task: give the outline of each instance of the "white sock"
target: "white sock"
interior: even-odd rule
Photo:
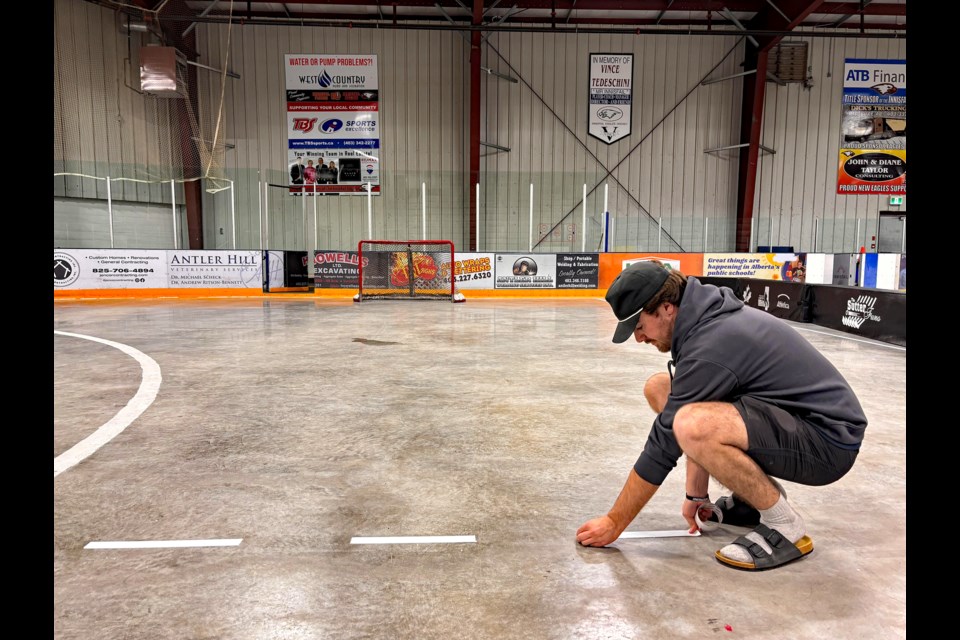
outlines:
[[[805,535],[805,524],[802,518],[791,506],[782,493],[778,500],[770,509],[760,510],[760,522],[770,528],[777,531],[791,542],[795,543]],[[729,544],[721,549],[721,555],[738,562],[750,563],[754,561],[747,549],[739,545]],[[745,535],[750,540],[758,544],[767,553],[773,552],[768,543],[757,533],[751,532]]]

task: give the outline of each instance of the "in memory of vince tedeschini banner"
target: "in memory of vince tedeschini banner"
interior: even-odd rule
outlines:
[[[591,53],[588,94],[588,134],[607,144],[611,144],[631,134],[631,115],[633,91],[633,54],[601,53]]]
[[[313,194],[366,195],[368,184],[373,194],[380,194],[380,124],[377,56],[352,54],[289,54],[284,56],[287,113],[288,163],[291,192]]]

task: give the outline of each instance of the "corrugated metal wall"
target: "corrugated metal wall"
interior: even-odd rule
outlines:
[[[730,251],[734,250],[738,151],[708,152],[739,143],[742,77],[701,84],[740,73],[744,42],[739,36],[652,36],[494,32],[484,40],[481,65],[519,81],[515,83],[483,74],[481,140],[510,150],[481,146],[480,249],[487,251],[560,251],[602,248],[604,192],[608,194],[610,223],[606,246],[611,251]],[[197,24],[199,63],[239,73],[239,79],[197,69],[198,110],[208,122],[219,116],[228,144],[224,168],[235,189],[203,194],[203,239],[205,248],[350,249],[368,235],[366,196],[303,198],[263,185],[287,183],[283,55],[290,53],[353,53],[378,55],[381,93],[381,196],[372,198],[373,236],[384,240],[421,238],[421,184],[426,183],[427,237],[453,240],[460,251],[469,247],[469,74],[469,46],[459,32]],[[845,57],[905,58],[904,41],[808,38],[814,87],[767,85],[762,142],[778,152],[759,156],[753,244],[793,245],[797,250],[814,251],[814,227],[818,229],[817,251],[852,251],[874,232],[886,197],[835,195],[843,61]],[[172,119],[159,101],[139,95],[139,49],[148,36],[123,32],[123,14],[77,0],[55,0],[55,172],[162,180],[177,161],[167,130]],[[633,134],[609,146],[587,135],[587,88],[590,53],[634,53]],[[106,199],[105,181],[75,176],[54,177],[56,203],[75,198]],[[170,185],[113,181],[113,199],[170,204]],[[69,210],[55,205],[55,227],[69,228]],[[582,185],[588,189],[586,229],[583,225]],[[532,235],[529,185],[533,184]]]
[[[675,251],[723,250],[732,247],[736,198],[736,164],[704,150],[736,142],[739,128],[740,79],[700,86],[705,78],[734,74],[738,70],[737,37],[712,37],[564,35],[493,33],[484,44],[482,66],[518,79],[516,84],[487,73],[482,77],[482,141],[511,149],[507,152],[481,147],[480,249],[536,251],[579,250],[582,245],[582,191],[587,184],[587,249],[600,248],[605,186],[612,223],[609,250],[656,249]],[[383,196],[373,199],[374,237],[401,239],[421,237],[421,185],[426,182],[428,236],[455,240],[456,247],[469,247],[469,60],[467,42],[455,32],[233,26],[230,50],[238,53],[228,66],[243,78],[228,81],[225,113],[236,149],[228,154],[228,172],[238,176],[237,211],[252,211],[258,199],[253,167],[261,167],[264,182],[286,183],[286,146],[282,78],[284,53],[374,53],[380,64]],[[587,89],[590,52],[634,53],[635,84],[633,135],[609,146],[587,135]],[[348,248],[367,235],[366,198],[319,198],[316,204],[319,248]],[[267,198],[269,247],[294,249],[310,246],[314,203],[270,188]],[[198,29],[207,61],[219,60],[226,47],[227,27],[206,25]],[[207,199],[204,210],[215,218],[206,238],[223,243],[210,232],[229,226],[224,209]],[[530,184],[533,188],[533,235],[531,243]],[[252,239],[239,224],[241,244]]]
[[[774,154],[761,153],[758,168],[754,218],[753,245],[792,246],[796,252],[857,252],[862,245],[871,252],[871,236],[877,235],[880,212],[889,210],[889,196],[873,195],[837,195],[837,176],[841,141],[842,99],[844,64],[846,58],[906,59],[906,41],[897,39],[849,39],[803,38],[798,35],[787,40],[808,42],[808,65],[813,84],[809,89],[795,82],[783,86],[768,82],[766,86],[763,127],[761,143],[775,150]]]
[[[115,227],[155,226],[157,208],[150,206],[139,209],[122,203],[165,204],[171,215],[166,235],[170,248],[174,245],[171,198],[184,203],[182,183],[170,182],[176,162],[170,142],[168,105],[139,94],[139,48],[146,34],[127,35],[123,30],[124,16],[78,0],[56,0],[54,16],[54,204],[55,246],[109,248],[110,229],[107,178],[111,178],[109,196],[118,207]],[[114,229],[114,247],[137,247],[137,238],[158,237],[153,229],[141,234]],[[177,229],[183,230],[182,206]],[[97,203],[80,206],[78,198]]]
[[[426,183],[427,237],[450,240],[459,248],[467,245],[469,194],[467,183],[469,160],[469,51],[462,37],[455,32],[289,27],[200,25],[197,30],[202,56],[209,66],[219,67],[230,38],[228,68],[241,76],[240,80],[227,78],[224,113],[228,127],[228,140],[237,147],[227,152],[227,173],[237,178],[238,245],[259,247],[256,224],[243,224],[259,216],[257,174],[266,183],[288,184],[288,172],[283,55],[296,53],[371,54],[378,55],[381,129],[381,182],[383,195],[370,198],[375,239],[417,239],[422,237],[422,184]],[[271,249],[356,248],[358,241],[368,237],[367,196],[301,198],[279,188],[268,188],[264,232]],[[229,215],[218,195],[205,197],[205,241],[221,243],[229,234]],[[211,103],[217,101],[220,89],[211,84],[204,89]],[[227,229],[224,236],[216,236],[220,228]]]
[[[736,74],[741,57],[738,37],[701,37],[518,33],[497,32],[489,36],[482,65],[521,81],[515,84],[487,74],[483,89],[484,121],[482,140],[512,149],[509,153],[486,150],[481,167],[481,247],[525,250],[529,247],[530,183],[534,188],[532,245],[539,251],[581,250],[583,184],[587,187],[586,248],[595,251],[601,248],[605,191],[611,218],[610,250],[702,251],[727,249],[733,242],[736,202],[736,163],[704,150],[738,142],[741,79],[701,86],[702,80]],[[610,145],[586,134],[590,53],[634,53],[633,134]]]

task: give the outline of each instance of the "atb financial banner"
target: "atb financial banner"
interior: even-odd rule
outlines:
[[[631,114],[633,91],[633,54],[613,54],[591,53],[588,94],[589,98],[588,111],[588,134],[609,145],[631,134]]]
[[[377,56],[349,54],[285,54],[289,185],[291,192],[309,195],[366,195],[368,186],[375,195],[380,193],[380,121]]]
[[[883,195],[906,194],[906,132],[907,128],[906,99],[906,60],[845,59],[844,71],[842,129],[838,169],[838,194],[855,195]]]

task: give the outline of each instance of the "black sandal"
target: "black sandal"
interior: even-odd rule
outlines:
[[[721,554],[719,549],[715,554],[716,559],[723,564],[738,569],[750,571],[765,570],[781,566],[807,555],[813,551],[813,544],[809,536],[804,536],[794,544],[790,542],[778,532],[762,524],[758,524],[753,531],[762,536],[773,551],[768,554],[759,544],[742,535],[731,543],[745,548],[754,560],[752,564],[732,559]]]

